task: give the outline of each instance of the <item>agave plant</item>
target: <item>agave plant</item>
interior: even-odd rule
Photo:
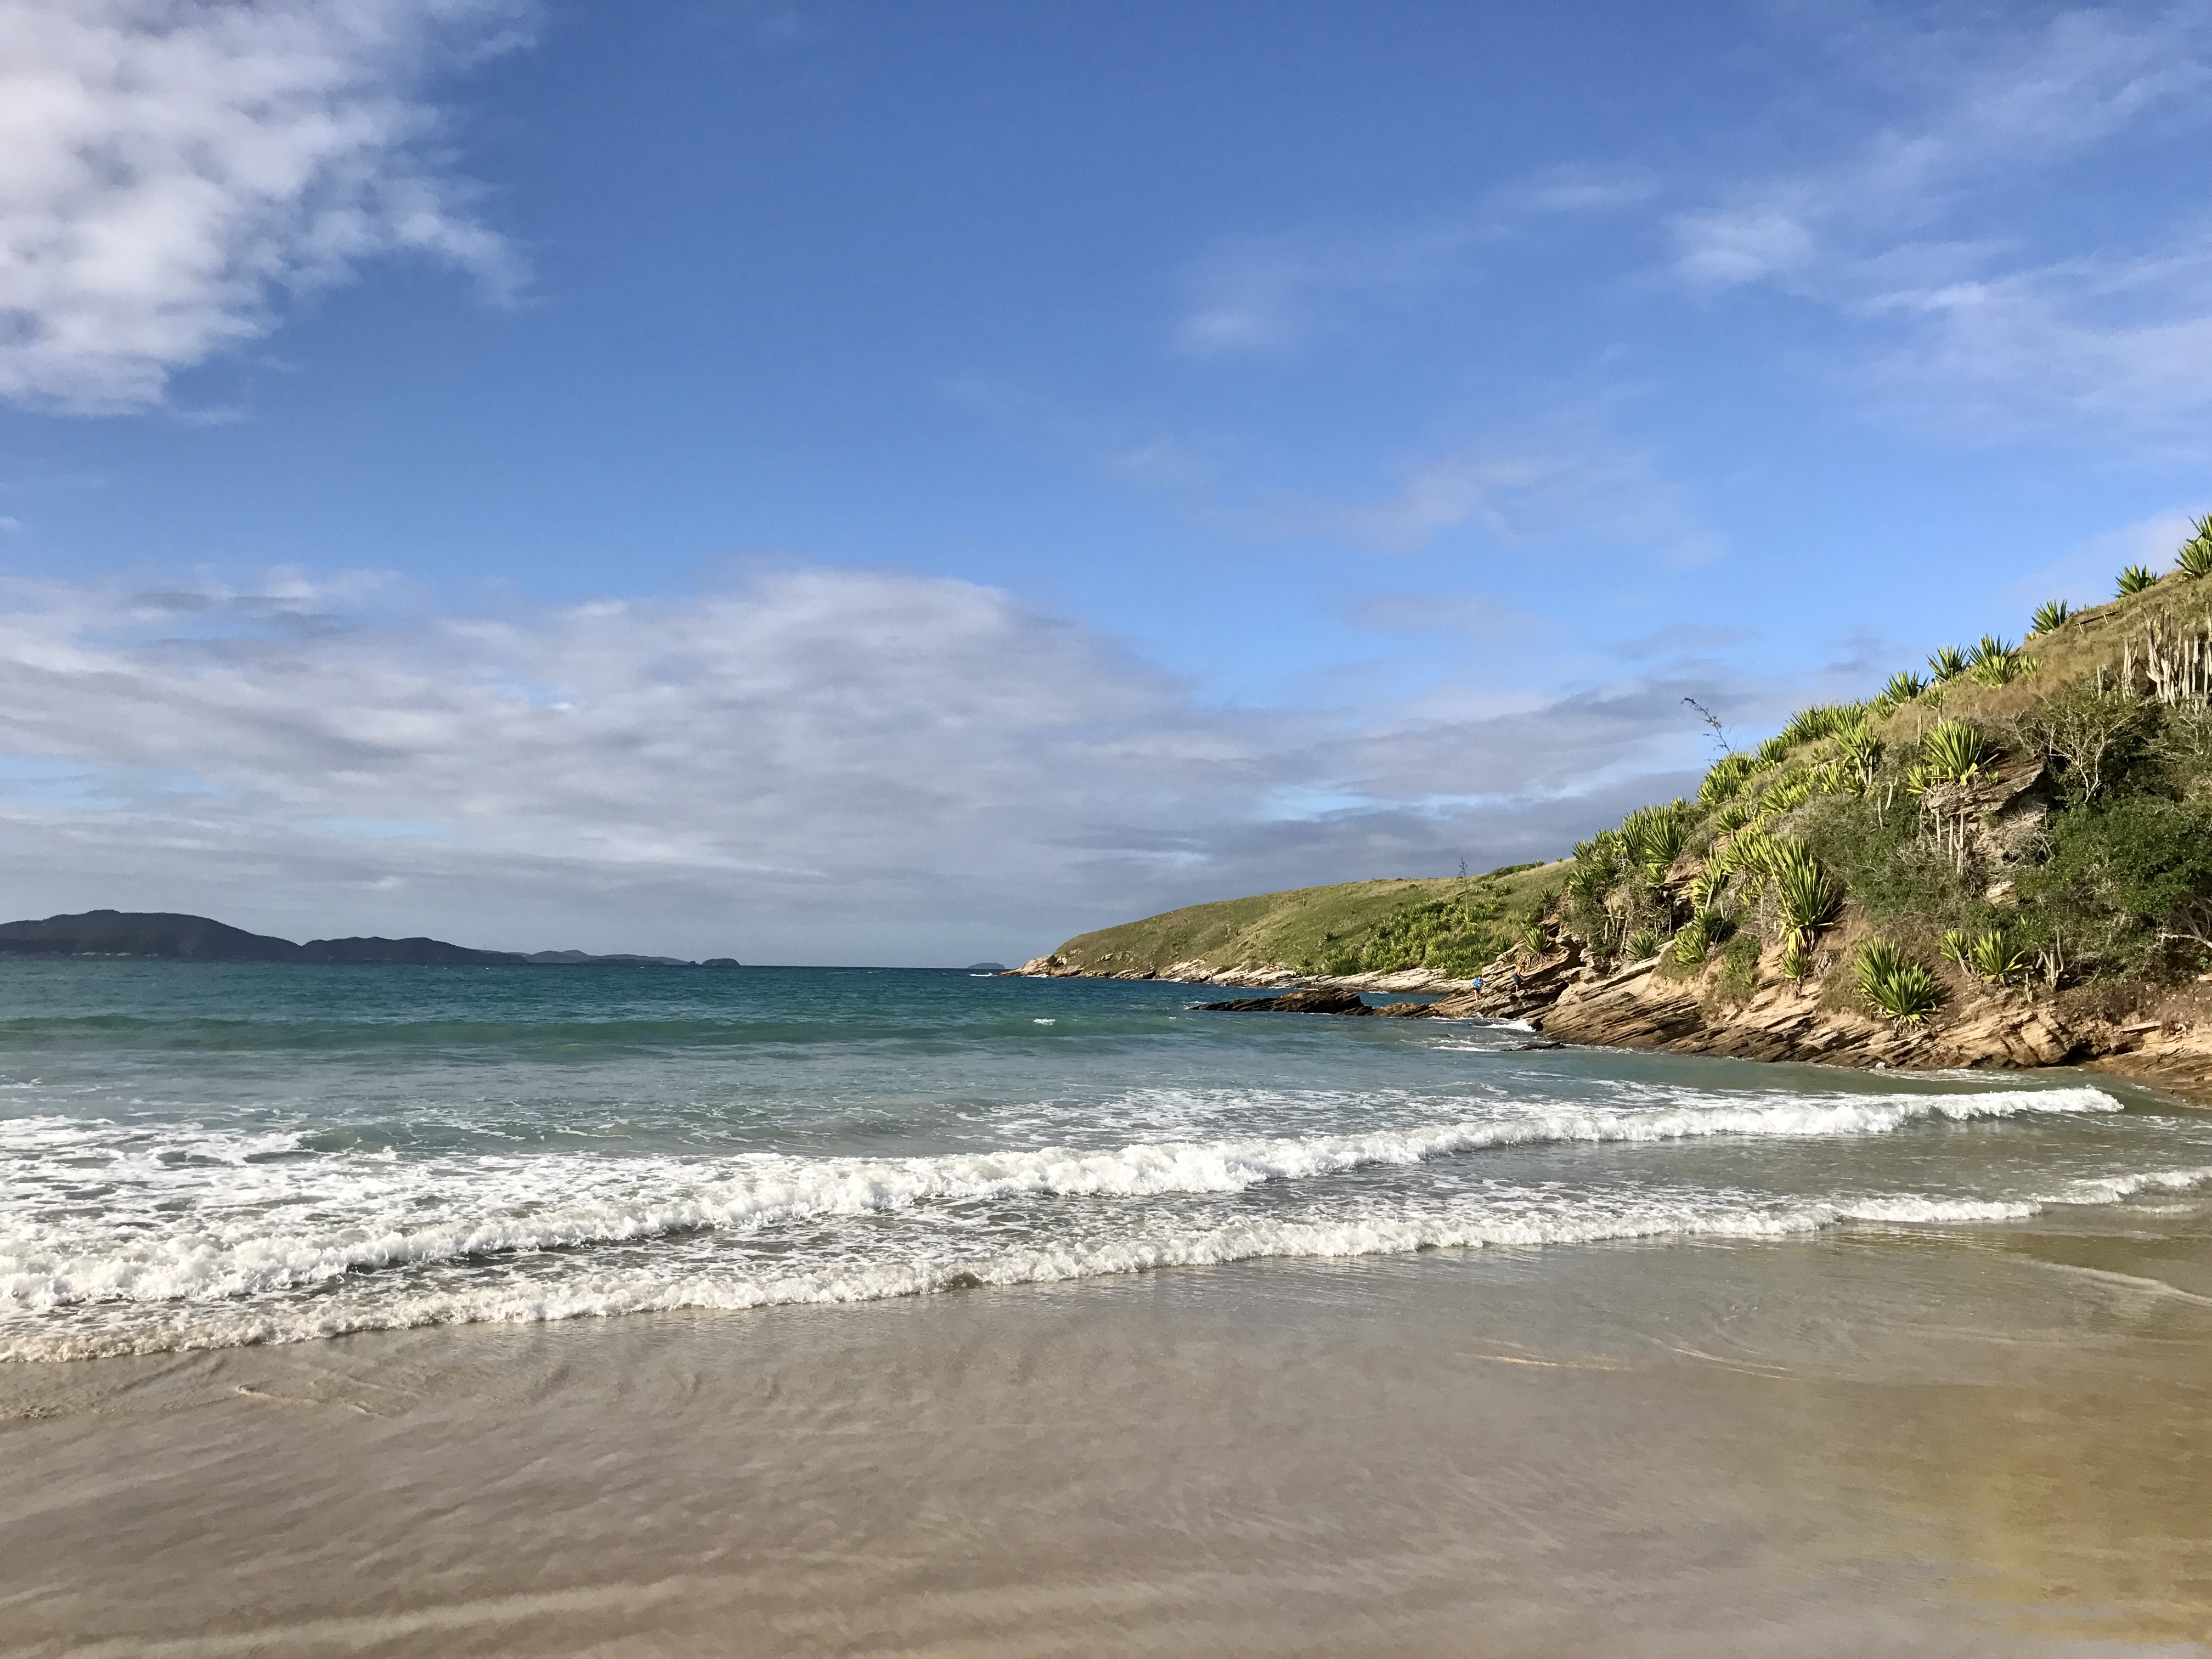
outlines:
[[[1779,966],[1784,975],[1793,981],[1801,981],[1811,972],[1811,963],[1807,950],[1802,940],[1793,933],[1785,944]]]
[[[1972,665],[1979,666],[1991,660],[2011,655],[2017,648],[2014,645],[1995,635],[1984,634],[1968,655]]]
[[[2015,650],[1993,655],[1977,662],[1971,672],[1971,678],[1978,684],[1993,686],[2008,684],[2033,671],[2035,665],[2033,660]]]
[[[1935,681],[1939,684],[1951,680],[1966,672],[1969,665],[1966,653],[1958,647],[1946,646],[1931,653],[1927,660]]]
[[[2026,956],[2001,929],[1984,933],[1973,939],[1967,953],[1967,965],[1982,978],[2000,984],[2025,966]]]
[[[1643,961],[1656,956],[1660,951],[1662,941],[1656,931],[1645,926],[1631,935],[1627,942],[1628,953],[1632,960]]]
[[[1888,940],[1877,938],[1863,944],[1855,960],[1856,976],[1862,996],[1870,1004],[1900,1024],[1918,1024],[1942,1005],[1942,993],[1923,966],[1909,959]]]
[[[1813,706],[1796,712],[1783,729],[1780,736],[1791,745],[1814,741],[1829,735],[1863,714],[1863,704],[1825,704]]]
[[[1750,821],[1753,810],[1748,803],[1740,798],[1728,801],[1712,818],[1712,825],[1717,834],[1722,836],[1732,835]]]
[[[2051,633],[2068,621],[2073,613],[2068,604],[2062,600],[2052,600],[2039,606],[2031,617],[2030,637],[2038,636]]]
[[[2118,580],[2118,592],[2120,597],[2129,597],[2147,590],[2158,581],[2158,576],[2143,565],[2132,565],[2124,568]]]
[[[2177,564],[2177,570],[2187,579],[2200,580],[2212,573],[2212,514],[2208,514],[2194,522],[2192,537],[2180,549]]]
[[[1779,817],[1785,812],[1793,812],[1813,798],[1813,775],[1809,772],[1793,772],[1787,777],[1767,786],[1766,793],[1759,798],[1759,810],[1771,817]]]
[[[1773,878],[1781,921],[1791,937],[1809,943],[1820,929],[1833,922],[1840,908],[1844,893],[1842,886],[1808,851],[1797,843],[1779,843]]]
[[[1654,887],[1662,884],[1672,865],[1680,855],[1684,843],[1684,827],[1680,815],[1669,808],[1650,807],[1633,811],[1623,823],[1620,832],[1632,860],[1640,869],[1647,883]]]
[[[1938,947],[1940,956],[1962,967],[1966,967],[1972,940],[1971,935],[1962,929],[1953,928],[1944,932]]]
[[[1690,880],[1686,890],[1692,903],[1699,912],[1717,911],[1726,893],[1730,876],[1729,870],[1709,861],[1706,866]]]
[[[1771,765],[1785,758],[1791,745],[1789,739],[1784,735],[1778,734],[1763,742],[1755,752],[1754,758],[1761,765]]]
[[[1858,722],[1841,729],[1836,735],[1837,756],[1844,776],[1852,789],[1862,793],[1871,787],[1882,756],[1883,745],[1863,715]]]
[[[1710,769],[1700,787],[1698,797],[1701,803],[1709,805],[1725,800],[1735,793],[1755,769],[1757,764],[1750,755],[1732,753],[1724,757]]]
[[[1991,755],[1989,743],[1978,729],[1966,720],[1954,719],[1941,721],[1923,734],[1921,766],[1916,769],[1927,781],[1960,783],[1972,780]]]
[[[1701,920],[1692,920],[1678,932],[1674,939],[1672,953],[1677,963],[1690,965],[1703,962],[1711,950],[1711,938],[1705,924]]]
[[[1926,688],[1926,683],[1911,671],[1901,671],[1893,676],[1884,687],[1877,702],[1886,704],[1892,709],[1918,696]]]

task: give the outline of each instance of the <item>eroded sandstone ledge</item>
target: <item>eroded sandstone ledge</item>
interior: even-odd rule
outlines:
[[[1198,1006],[1229,1011],[1520,1021],[1556,1042],[1757,1060],[1917,1070],[2023,1069],[2072,1064],[2133,1079],[2195,1103],[2212,1105],[2212,985],[2172,990],[2145,1006],[2116,1011],[2079,994],[2049,994],[2017,986],[1993,990],[1963,975],[1954,975],[1944,1011],[1922,1025],[1902,1025],[1867,1011],[1842,992],[1835,974],[1796,984],[1779,976],[1778,963],[1762,963],[1759,988],[1741,1000],[1722,995],[1714,969],[1684,971],[1659,957],[1595,973],[1571,942],[1534,959],[1494,964],[1480,988],[1426,971],[1346,976],[1303,975],[1277,963],[1217,973],[1192,963],[1187,982],[1275,990],[1277,996]],[[1091,975],[1042,958],[1018,970],[1036,975],[1176,979],[1179,974]],[[1434,1000],[1366,1007],[1358,994],[1437,994]]]

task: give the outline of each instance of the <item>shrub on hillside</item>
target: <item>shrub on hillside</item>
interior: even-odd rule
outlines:
[[[2158,797],[2136,794],[2056,814],[2049,829],[2050,857],[2016,877],[2016,889],[2051,927],[2062,932],[2078,957],[2091,958],[2106,972],[2124,972],[2158,963],[2178,951],[2191,959],[2212,947],[2212,813]]]

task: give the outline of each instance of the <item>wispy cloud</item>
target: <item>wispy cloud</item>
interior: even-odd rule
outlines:
[[[1176,331],[1178,345],[1196,356],[1212,356],[1275,352],[1294,348],[1341,325],[1350,312],[1398,307],[1430,297],[1443,283],[1468,276],[1471,252],[1488,233],[1480,218],[1443,218],[1418,226],[1241,237],[1225,241],[1196,265],[1188,277],[1188,301]]]
[[[1376,500],[1349,505],[1308,505],[1284,508],[1276,515],[1281,533],[1342,537],[1377,552],[1419,551],[1453,532],[1471,528],[1505,548],[1556,551],[1598,546],[1678,568],[1708,562],[1724,551],[1723,543],[1650,456],[1588,431],[1572,430],[1484,442],[1400,467],[1397,488]]]
[[[2008,434],[2059,417],[2097,416],[2136,432],[2198,421],[2212,396],[2212,244],[2200,224],[2169,224],[2141,249],[2053,246],[2064,222],[2040,214],[2030,231],[2008,205],[2026,179],[2154,123],[2183,130],[2199,124],[2212,74],[2212,6],[2191,3],[2146,13],[2110,9],[2067,10],[2032,28],[1885,40],[1891,58],[1917,65],[1905,94],[1917,112],[1891,123],[1828,165],[1750,181],[1671,220],[1678,271],[1708,290],[1767,283],[1893,332],[1897,343],[1879,356],[1873,375],[1930,420]]]
[[[1562,167],[1486,191],[1464,206],[1405,222],[1316,228],[1224,238],[1185,273],[1186,302],[1175,326],[1176,343],[1201,359],[1289,352],[1349,328],[1362,316],[1426,305],[1479,277],[1484,252],[1504,246],[1533,224],[1620,211],[1640,204],[1654,193],[1656,183],[1643,169],[1598,171]]]
[[[171,0],[0,0],[0,397],[34,408],[112,414],[158,404],[172,374],[270,330],[283,296],[340,281],[363,260],[393,252],[426,256],[469,271],[496,295],[520,277],[515,252],[474,216],[470,187],[446,173],[434,146],[440,122],[422,94],[430,73],[519,42],[528,0],[263,0],[263,3],[173,3]]]

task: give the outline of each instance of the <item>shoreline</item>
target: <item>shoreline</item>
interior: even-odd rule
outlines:
[[[0,1369],[0,1589],[11,1610],[0,1655],[458,1654],[1127,1652],[1433,1656],[1558,1653],[2023,1656],[2200,1650],[2212,1626],[2212,1418],[2198,1361],[2212,1330],[2212,1204],[2189,1212],[1968,1229],[1879,1229],[1757,1244],[1672,1243],[1504,1249],[1347,1263],[1251,1263],[851,1307],[419,1330],[269,1348]]]
[[[2200,987],[2179,988],[2123,1017],[2078,1000],[1984,995],[1922,1028],[1899,1026],[1850,1005],[1773,982],[1739,1001],[1716,999],[1709,975],[1668,977],[1664,958],[1650,958],[1600,975],[1583,966],[1577,953],[1562,948],[1524,964],[1516,986],[1453,980],[1422,969],[1345,975],[1307,975],[1278,965],[1228,971],[1201,981],[1148,972],[1103,973],[1029,963],[1004,976],[1139,981],[1263,990],[1282,994],[1319,989],[1434,998],[1419,1017],[1520,1021],[1548,1038],[1581,1047],[1837,1066],[1856,1070],[2045,1071],[2071,1067],[2136,1081],[2194,1108],[2212,1108],[2212,1000]]]

